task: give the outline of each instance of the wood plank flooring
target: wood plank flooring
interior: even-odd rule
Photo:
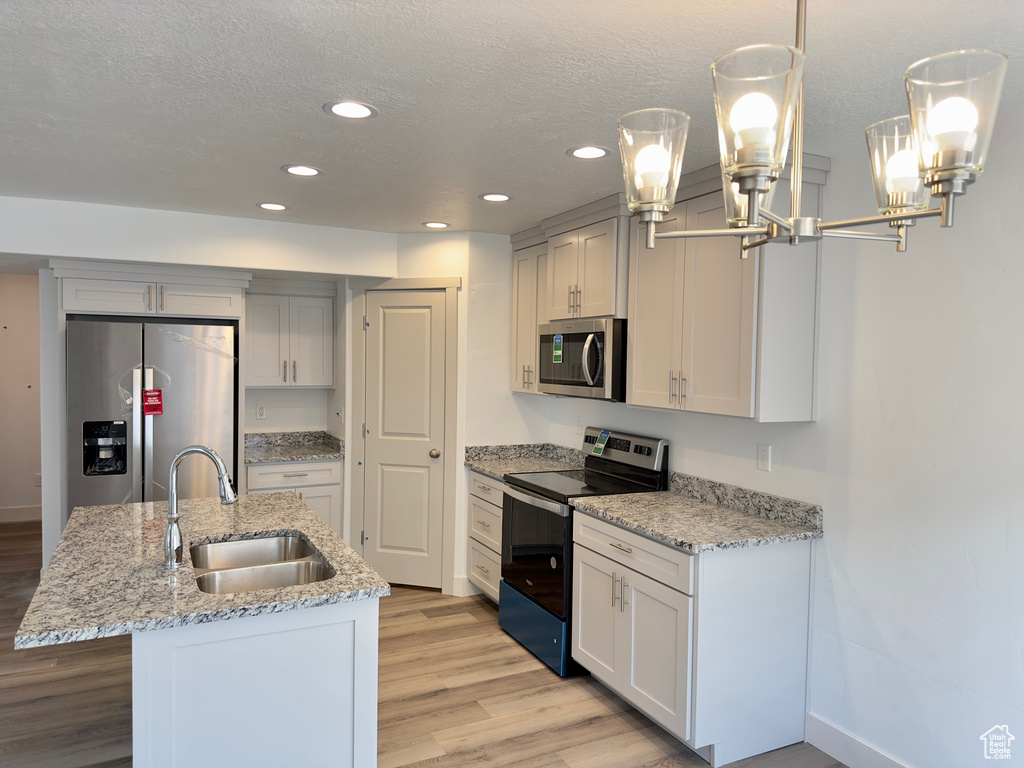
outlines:
[[[707,768],[707,764],[591,678],[559,679],[498,628],[494,605],[482,598],[452,598],[433,591],[397,587],[381,603],[378,768],[414,766],[493,766],[497,768]],[[6,768],[126,768],[131,766],[131,638],[115,638],[14,652],[12,639],[37,584],[42,555],[39,523],[0,524],[0,764]],[[733,768],[845,768],[810,745],[801,744],[733,764]]]

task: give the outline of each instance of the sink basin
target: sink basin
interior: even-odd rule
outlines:
[[[197,576],[197,583],[200,590],[207,593],[222,594],[252,591],[306,584],[322,581],[334,575],[331,570],[320,558],[311,559],[209,571]]]
[[[314,554],[313,547],[303,538],[293,535],[218,542],[193,546],[190,551],[194,567],[198,569],[213,570],[254,566],[302,559]]]

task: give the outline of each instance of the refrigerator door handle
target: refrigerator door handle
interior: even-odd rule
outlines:
[[[142,460],[142,368],[137,365],[132,372],[132,455],[131,459],[132,475],[132,501],[137,503],[142,501],[142,487],[143,483]]]
[[[143,473],[144,487],[144,494],[143,501],[151,501],[155,499],[153,456],[154,443],[153,426],[153,415],[145,415],[144,420],[144,468]],[[144,388],[152,389],[154,385],[154,369],[150,366],[143,366]],[[141,401],[140,397],[140,408],[139,415],[142,416]]]

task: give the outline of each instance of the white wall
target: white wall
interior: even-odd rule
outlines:
[[[330,431],[336,434],[335,430],[329,430],[328,410],[333,390],[323,389],[296,389],[247,388],[245,391],[244,432]],[[256,406],[260,403],[267,404],[267,418],[263,420],[256,420]]]
[[[39,351],[39,310],[38,277],[34,275],[0,275],[0,393],[0,522],[20,520],[36,520],[40,518],[41,490],[35,486],[35,474],[41,472],[40,446]]]
[[[532,423],[532,439],[577,447],[576,420],[670,438],[673,469],[824,505],[825,536],[816,548],[809,700],[812,739],[855,768],[897,764],[882,754],[916,768],[957,768],[986,765],[979,736],[996,724],[1005,724],[1024,746],[1024,404],[1024,261],[1018,240],[1024,159],[1013,151],[1024,115],[1005,112],[1000,118],[987,171],[957,204],[955,229],[941,231],[936,220],[921,222],[910,233],[908,253],[896,254],[892,245],[826,240],[822,270],[818,419],[814,424],[758,425],[742,419],[656,411],[565,398],[550,401],[550,426]],[[848,218],[875,213],[864,148],[855,146],[834,160],[826,189],[825,218]],[[756,471],[756,443],[773,445],[773,472]],[[491,405],[506,386],[504,371],[494,373],[492,395],[472,402]],[[506,307],[495,305],[494,315],[479,322],[506,323]],[[469,410],[467,424],[484,417]]]

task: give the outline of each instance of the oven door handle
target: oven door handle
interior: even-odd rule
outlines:
[[[509,496],[521,502],[558,515],[562,517],[568,517],[572,507],[528,492],[521,489],[515,488],[506,483],[504,493]]]

